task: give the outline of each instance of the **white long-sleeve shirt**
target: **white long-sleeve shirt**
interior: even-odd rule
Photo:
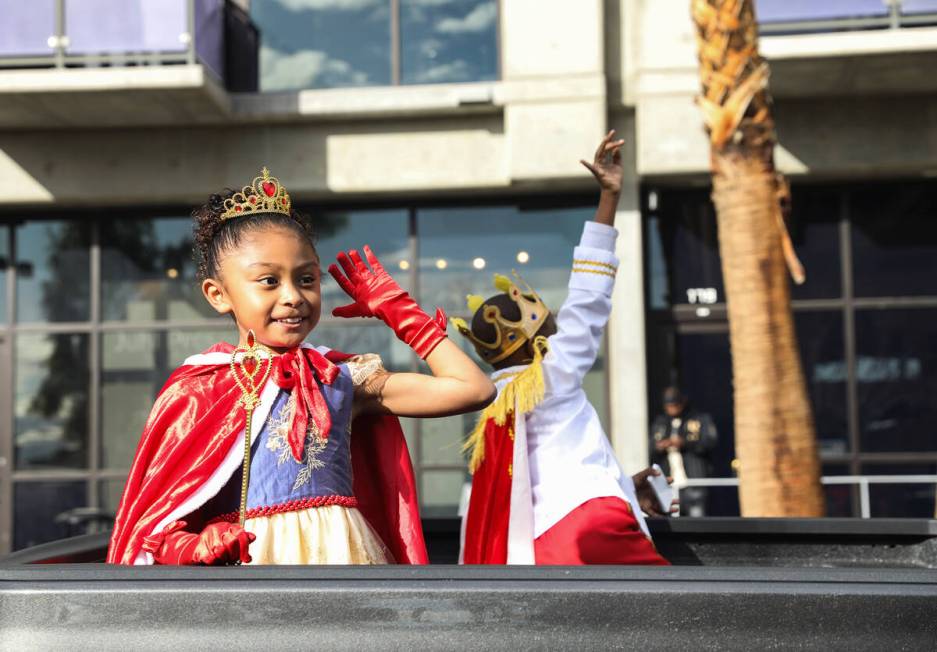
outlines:
[[[542,362],[546,392],[543,401],[526,416],[526,446],[533,511],[533,538],[538,537],[578,506],[593,498],[616,496],[629,502],[640,526],[647,534],[647,528],[638,504],[632,479],[622,472],[595,410],[587,398],[582,386],[585,375],[594,365],[611,309],[611,297],[618,260],[614,253],[618,231],[612,227],[590,221],[585,223],[580,243],[575,249],[568,296],[557,315],[557,332],[549,338],[549,351]],[[524,365],[498,370],[492,377],[499,392]]]

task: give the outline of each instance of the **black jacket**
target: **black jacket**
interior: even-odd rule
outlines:
[[[684,440],[684,445],[681,451],[687,477],[691,478],[708,477],[711,472],[710,452],[715,447],[718,435],[712,419],[708,414],[687,409],[680,417],[673,417],[663,414],[656,417],[651,427],[650,446],[650,455],[652,463],[658,463],[667,475],[671,474],[667,458],[667,451],[656,451],[656,442],[676,434]]]

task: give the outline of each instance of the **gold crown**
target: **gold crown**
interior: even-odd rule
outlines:
[[[290,215],[291,207],[291,200],[286,190],[275,177],[271,177],[267,168],[263,167],[261,176],[255,177],[251,185],[244,186],[241,191],[237,192],[223,202],[225,210],[220,217],[223,220],[255,213],[278,213]]]
[[[484,299],[477,295],[467,295],[467,305],[473,316],[481,309],[483,319],[495,327],[496,336],[494,342],[485,342],[474,335],[466,321],[452,317],[451,322],[463,336],[471,340],[478,354],[489,364],[494,364],[503,360],[520,348],[524,343],[534,338],[549,314],[549,310],[534,290],[517,273],[513,271],[514,281],[503,275],[494,274],[494,286],[508,296],[517,304],[521,316],[518,321],[512,321],[504,318],[497,306],[485,304]]]

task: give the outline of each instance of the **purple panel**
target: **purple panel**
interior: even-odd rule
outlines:
[[[224,37],[224,0],[195,0],[195,42],[198,58],[205,66],[212,70],[219,79],[224,79],[225,46]]]
[[[95,54],[169,51],[174,52],[184,51],[186,47],[182,35],[187,34],[187,0],[65,0],[65,32],[69,39],[68,54]]]
[[[54,6],[55,0],[37,0],[27,3],[20,0],[0,0],[0,14],[3,18],[0,22],[0,56],[41,56],[54,54],[48,44],[48,39],[55,34]]]
[[[884,0],[756,0],[756,16],[761,23],[826,20],[862,17],[879,17],[889,15],[889,9]]]
[[[937,0],[902,0],[901,5],[901,12],[904,14],[927,13],[937,13]]]

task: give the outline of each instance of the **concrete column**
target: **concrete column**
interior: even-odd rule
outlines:
[[[501,54],[503,88],[507,99],[504,112],[506,149],[508,176],[515,182],[537,182],[560,178],[577,178],[582,171],[578,161],[605,131],[606,83],[604,72],[604,16],[602,0],[511,0],[500,2]]]
[[[617,457],[626,473],[633,473],[646,467],[648,462],[648,427],[645,334],[645,316],[643,276],[642,231],[638,187],[631,193],[624,193],[616,218],[616,227],[619,231],[617,254],[620,260],[613,297],[613,308],[608,331],[610,416],[611,424],[609,436]]]
[[[604,71],[603,0],[511,0],[500,2],[500,11],[502,76],[507,81],[541,76],[586,75]]]

